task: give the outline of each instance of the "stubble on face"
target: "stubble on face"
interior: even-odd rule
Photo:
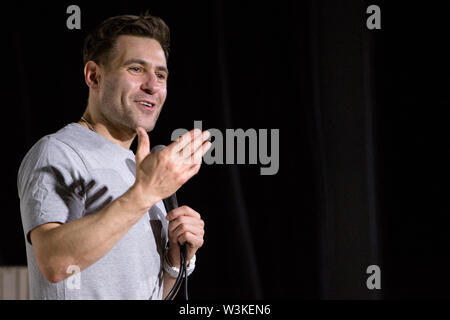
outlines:
[[[120,88],[117,81],[116,81],[110,77],[105,77],[103,84],[103,93],[100,98],[100,105],[101,103],[100,114],[109,127],[119,127],[116,129],[128,129],[134,132],[139,123],[139,119],[134,119],[136,118],[131,107],[127,105],[127,101],[124,99],[120,99],[118,100],[115,94]]]
[[[152,131],[159,116],[167,94],[165,86],[161,89],[151,94],[142,89],[142,80],[138,77],[128,74],[121,64],[130,57],[145,60],[155,64],[165,64],[165,59],[163,51],[159,44],[153,39],[129,36],[122,36],[117,39],[115,49],[113,49],[114,57],[109,63],[109,67],[104,69],[103,85],[100,96],[100,108],[99,112],[105,123],[108,127],[113,128],[118,131],[128,131],[134,133],[139,125],[148,131]],[[135,106],[135,101],[149,99],[157,101],[157,107],[150,116]]]

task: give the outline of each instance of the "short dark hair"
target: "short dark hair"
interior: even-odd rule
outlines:
[[[87,35],[84,41],[83,52],[83,61],[85,65],[89,61],[93,61],[99,64],[107,65],[108,56],[114,47],[117,38],[121,35],[129,35],[147,37],[154,39],[159,42],[164,52],[167,61],[168,58],[170,45],[170,31],[167,25],[161,18],[150,15],[148,11],[138,16],[134,15],[122,15],[109,18],[100,23],[100,25]]]

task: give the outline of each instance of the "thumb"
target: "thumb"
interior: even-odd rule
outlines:
[[[145,157],[147,157],[150,153],[150,139],[145,129],[141,127],[137,127],[136,132],[137,130],[138,138],[138,143],[136,151],[135,160],[136,158],[136,164],[141,163]]]

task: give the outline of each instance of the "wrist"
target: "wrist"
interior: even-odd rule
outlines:
[[[153,196],[153,195],[143,192],[142,188],[139,185],[135,184],[123,195],[124,198],[129,200],[133,203],[135,204],[136,208],[137,211],[141,213],[145,213],[160,200]]]
[[[174,245],[171,245],[167,247],[166,248],[166,253],[167,263],[168,261],[170,265],[175,267],[180,268],[180,250],[178,244]]]
[[[164,271],[171,277],[173,278],[177,278],[179,274],[180,270],[180,266],[173,266],[168,256],[168,250],[166,250],[164,255],[163,266]],[[187,267],[186,271],[188,276],[193,272],[195,268],[196,256],[195,254],[191,259],[187,261]]]

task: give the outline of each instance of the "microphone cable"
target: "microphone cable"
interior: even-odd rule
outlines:
[[[187,262],[187,242],[182,245],[179,244],[180,248],[180,269],[174,285],[164,300],[173,300],[179,289],[182,283],[183,277],[185,282],[184,289],[185,300],[188,300],[188,285]],[[164,205],[167,213],[174,209],[178,208],[178,203],[176,193],[173,193],[170,197],[163,199]],[[158,152],[166,147],[163,145],[157,145],[151,149],[151,152]]]
[[[184,277],[184,290],[185,300],[188,300],[188,283],[187,278],[188,280],[187,269],[187,243],[182,244],[184,245],[180,245],[180,269],[177,278],[173,287],[165,299],[166,300],[172,300],[175,296],[180,288]],[[163,200],[167,212],[179,207],[178,206],[178,201],[177,203],[176,192],[169,197]]]
[[[183,259],[181,263],[183,264],[184,274],[184,290],[185,300],[187,301],[189,300],[188,295],[188,283],[187,264],[187,244],[185,243],[181,246],[180,251],[183,251]],[[180,272],[181,274],[181,269]]]
[[[185,258],[187,250],[186,244],[183,244],[180,248],[180,269],[174,285],[164,300],[173,300],[175,296],[179,290],[182,283],[182,280],[185,275],[185,296],[186,300],[188,300],[187,289],[187,281],[186,260]]]

